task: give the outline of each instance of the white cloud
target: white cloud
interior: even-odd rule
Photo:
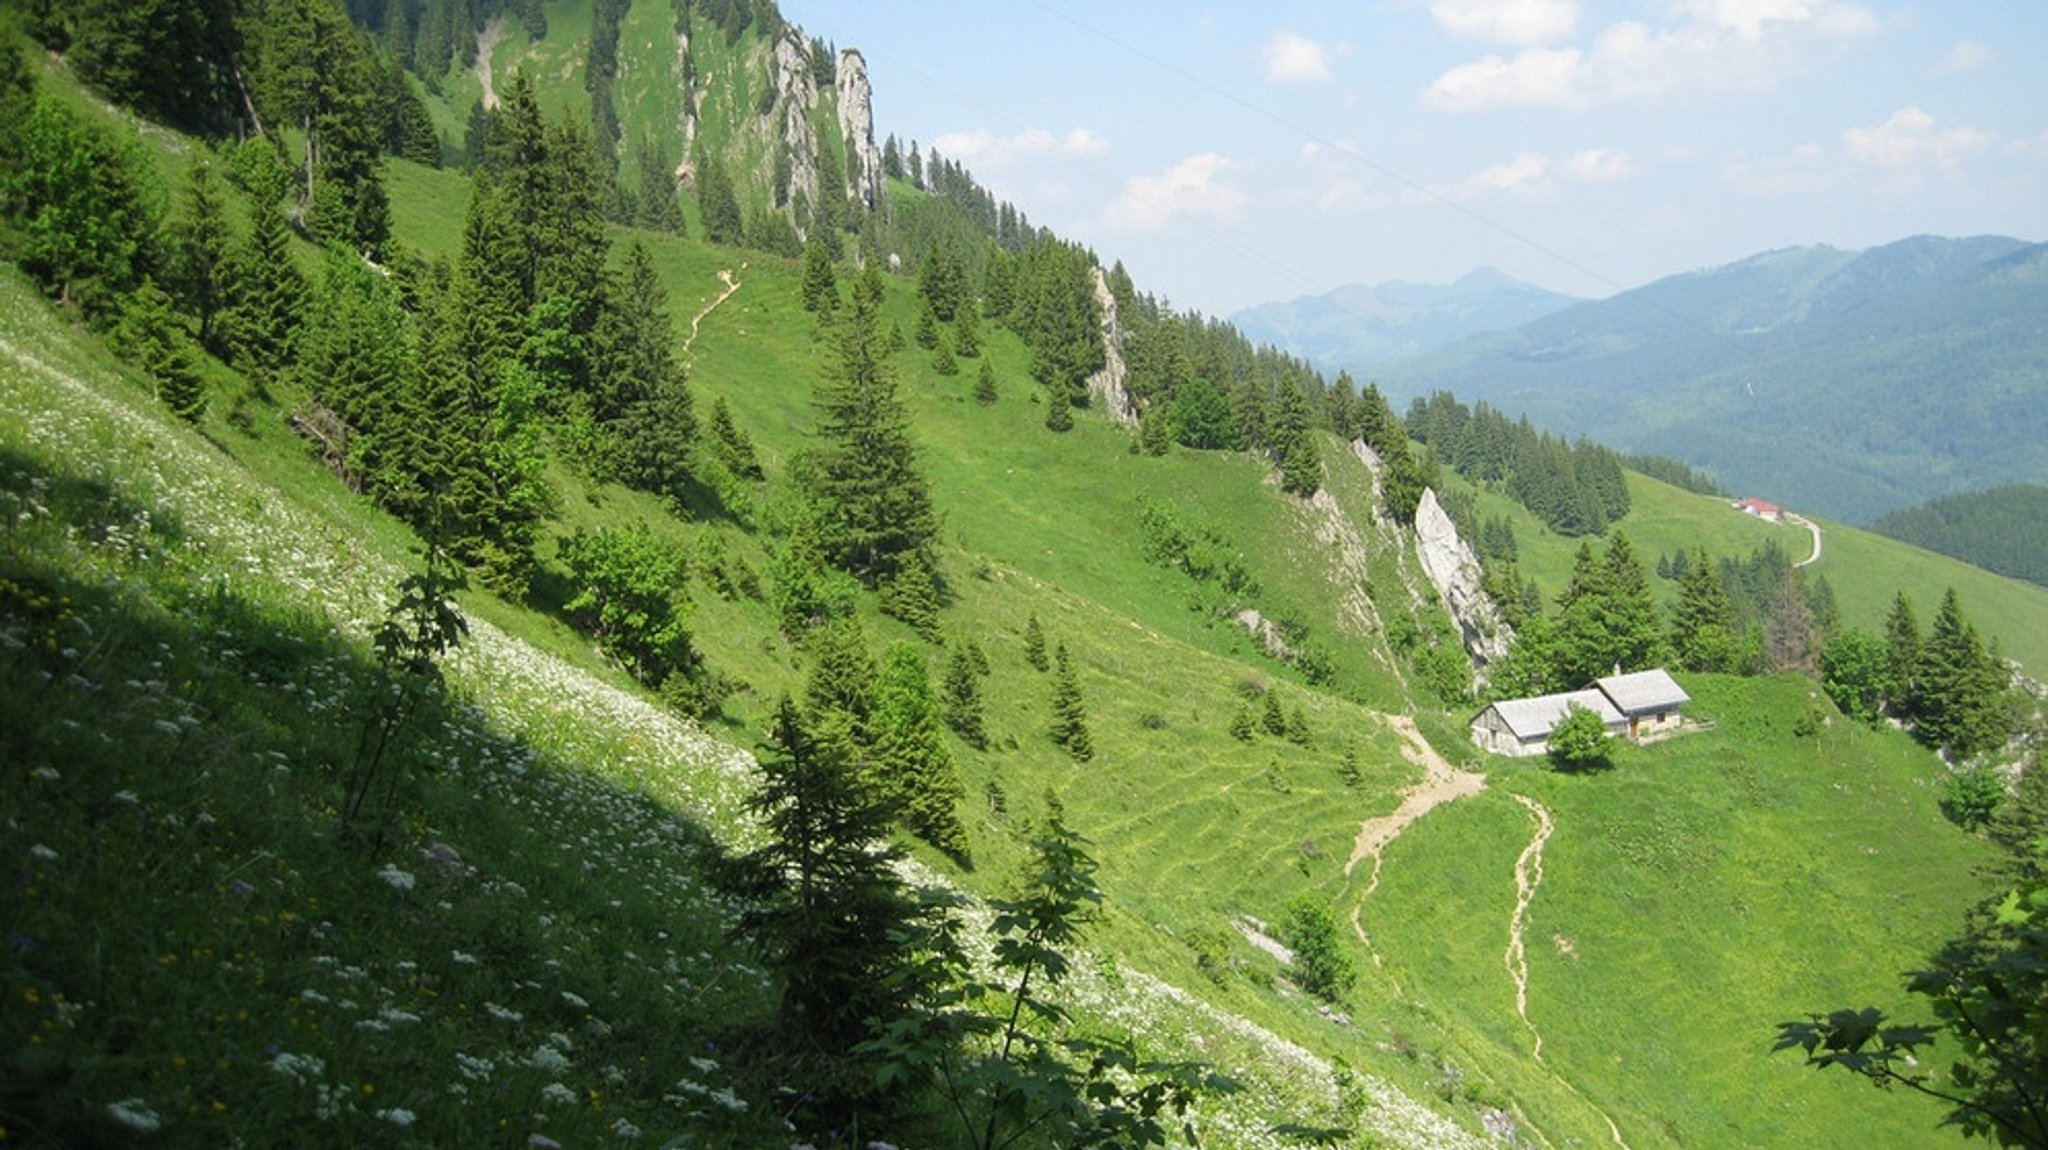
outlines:
[[[1100,156],[1109,150],[1108,140],[1088,128],[1075,128],[1058,137],[1045,129],[1029,128],[1007,136],[998,136],[984,129],[944,134],[933,142],[933,149],[948,158],[966,163],[995,167],[1035,158],[1054,156]]]
[[[1952,75],[1980,71],[1990,66],[1994,59],[1994,54],[1990,48],[1979,42],[1965,39],[1957,42],[1934,66],[1934,72],[1938,75]]]
[[[1465,182],[1470,189],[1513,193],[1536,191],[1546,186],[1551,163],[1546,156],[1535,152],[1522,152],[1507,161],[1490,166],[1476,173]]]
[[[1590,148],[1575,152],[1565,164],[1566,175],[1573,181],[1583,183],[1611,183],[1627,179],[1637,174],[1638,166],[1627,153],[1607,148]]]
[[[1584,55],[1578,48],[1525,50],[1509,60],[1492,53],[1478,61],[1459,65],[1441,74],[1425,94],[1425,101],[1440,110],[1458,112],[1484,110],[1497,107],[1534,106],[1569,107],[1581,102],[1580,89]]]
[[[1451,34],[1519,45],[1535,45],[1554,41],[1570,33],[1578,21],[1578,8],[1575,0],[1431,0],[1430,12],[1439,25]]]
[[[1201,153],[1184,159],[1156,175],[1129,177],[1121,194],[1109,205],[1105,216],[1112,226],[1133,230],[1156,230],[1177,216],[1226,214],[1246,202],[1242,191],[1222,179],[1223,173],[1233,166],[1231,159],[1216,153]]]
[[[1348,48],[1340,44],[1334,48],[1285,29],[1275,32],[1262,47],[1261,53],[1264,63],[1266,80],[1271,83],[1327,83],[1332,77],[1330,67],[1332,55],[1348,55]]]
[[[1843,133],[1843,141],[1851,157],[1864,163],[1899,171],[1923,171],[1931,169],[1954,173],[1965,157],[1991,146],[1995,138],[1991,133],[1967,127],[1937,128],[1935,118],[1916,106],[1907,106],[1898,110],[1882,124],[1871,128],[1852,128]]]
[[[1795,67],[1802,42],[1865,34],[1875,29],[1875,21],[1860,8],[1824,0],[1692,0],[1676,9],[1682,20],[1664,28],[1629,20],[1611,24],[1596,34],[1589,46],[1526,47],[1510,58],[1495,54],[1445,70],[1423,94],[1424,103],[1443,112],[1472,112],[1519,107],[1586,108],[1598,103],[1720,90],[1766,88]]]

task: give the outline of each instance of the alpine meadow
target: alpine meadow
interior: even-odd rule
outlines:
[[[2039,773],[2048,589],[2016,540],[2042,537],[2020,486],[1859,527],[1773,507],[1695,463],[1552,431],[1480,390],[1399,395],[1169,301],[1110,254],[1041,226],[940,148],[883,124],[859,26],[799,28],[767,0],[7,0],[0,15],[0,1146],[1303,1147],[2048,1147],[2048,777]]]

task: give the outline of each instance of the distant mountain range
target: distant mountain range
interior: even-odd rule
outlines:
[[[1363,377],[1376,365],[1441,350],[1478,335],[1508,330],[1569,307],[1580,300],[1520,281],[1491,268],[1478,269],[1448,286],[1399,282],[1341,287],[1325,294],[1260,305],[1233,314],[1229,320],[1251,341],[1283,348],[1331,374],[1348,369]]]
[[[1919,236],[1859,252],[1816,245],[1765,252],[1725,267],[1673,276],[1605,300],[1570,303],[1509,328],[1424,350],[1392,363],[1361,359],[1332,365],[1367,369],[1396,402],[1443,388],[1563,434],[1584,435],[1619,449],[1670,455],[1711,472],[1730,488],[1821,515],[1863,524],[1890,510],[1952,493],[2048,478],[2048,245],[1999,236],[1956,238]],[[1300,343],[1273,337],[1283,349],[1314,360],[1342,340],[1319,329]],[[1384,326],[1369,319],[1356,325],[1364,342]]]

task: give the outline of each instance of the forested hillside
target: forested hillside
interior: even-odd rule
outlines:
[[[30,1145],[292,1143],[1065,1146],[1869,1144],[1931,1138],[1944,1108],[1764,1055],[1779,1022],[1848,999],[1921,1010],[1895,977],[1959,931],[1956,908],[1999,898],[1977,871],[2038,838],[2039,810],[2003,794],[2040,724],[1988,635],[2034,633],[2048,595],[1858,536],[1848,563],[1789,548],[1810,538],[1628,469],[1629,458],[1440,394],[1409,409],[1141,289],[1118,264],[1035,226],[954,161],[872,125],[863,60],[757,2],[254,1],[234,10],[160,1],[26,6],[0,61],[0,661],[7,948],[0,948],[0,1136]],[[1513,692],[1572,688],[1619,665],[1684,674],[1696,729],[1663,745],[1596,738],[1571,761],[1482,757],[1465,730],[1478,704]],[[1489,662],[1426,567],[1414,525],[1439,504],[1475,547],[1505,657]]]
[[[2048,487],[2022,484],[1948,497],[1886,514],[1871,526],[1880,534],[1961,559],[1990,571],[2048,586]]]
[[[1714,476],[1724,486],[1764,496],[1794,509],[1863,524],[1892,509],[1964,490],[2032,480],[2044,468],[2041,386],[2048,377],[2048,349],[2034,320],[2048,296],[2044,248],[2004,237],[1918,237],[1861,252],[1805,247],[1761,254],[1730,266],[1670,277],[1602,301],[1577,304],[1506,333],[1377,371],[1384,387],[1401,399],[1444,388],[1568,436],[1585,435],[1619,449],[1673,456]]]

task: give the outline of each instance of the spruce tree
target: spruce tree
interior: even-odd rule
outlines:
[[[711,417],[711,446],[715,455],[730,473],[742,479],[760,480],[766,477],[750,437],[735,423],[724,397],[719,395],[714,401]]]
[[[1892,686],[1886,705],[1886,711],[1897,718],[1911,718],[1916,704],[1915,682],[1919,671],[1923,640],[1912,603],[1902,591],[1896,593],[1887,616],[1885,634]]]
[[[1027,663],[1040,672],[1049,670],[1045,636],[1037,615],[1033,612],[1029,615],[1024,634],[1024,653]]]
[[[798,1078],[819,1094],[820,1109],[844,1114],[872,1092],[878,1056],[861,1049],[909,1011],[917,983],[900,977],[918,940],[929,938],[934,928],[895,872],[903,853],[887,840],[891,813],[866,786],[842,743],[813,731],[787,696],[778,703],[766,743],[760,748],[761,788],[747,802],[768,833],[767,843],[744,857],[736,871],[738,891],[749,903],[740,925],[765,948],[768,968],[782,985],[774,1023],[777,1049],[796,1052]]]
[[[833,330],[833,361],[813,398],[822,415],[816,434],[823,442],[817,494],[825,511],[826,545],[833,562],[870,586],[879,586],[915,564],[924,564],[929,575],[928,551],[937,537],[938,523],[911,439],[908,412],[898,393],[894,373],[882,352],[879,320],[884,287],[879,272],[872,264],[864,272]]]
[[[1312,423],[1312,416],[1306,396],[1296,381],[1290,376],[1284,381],[1269,431],[1271,449],[1277,457],[1283,490],[1305,497],[1313,495],[1321,484],[1321,461]]]
[[[1052,701],[1053,719],[1050,733],[1054,742],[1065,749],[1076,762],[1086,762],[1093,758],[1094,751],[1092,740],[1086,724],[1085,706],[1065,644],[1057,645],[1055,656],[1054,689]]]
[[[1917,668],[1917,734],[1924,743],[1948,752],[1959,760],[2003,745],[2010,731],[2002,700],[2009,681],[2006,671],[1985,649],[1973,624],[1964,616],[1955,590],[1947,589],[1929,631]]]
[[[992,405],[998,401],[997,382],[993,368],[988,358],[983,358],[979,365],[974,395],[976,402],[984,406]]]
[[[697,424],[681,365],[674,353],[675,334],[664,291],[646,246],[636,241],[629,247],[624,274],[609,283],[593,340],[594,412],[617,477],[639,489],[681,501],[691,477]]]
[[[1264,692],[1260,722],[1261,728],[1268,734],[1276,737],[1284,735],[1286,731],[1286,719],[1276,690],[1269,689]]]
[[[213,179],[211,165],[202,159],[191,167],[182,212],[174,219],[171,238],[172,282],[179,306],[199,321],[198,339],[202,346],[219,353],[226,350],[217,343],[216,319],[226,301],[226,274],[233,240],[226,221],[226,206]]]
[[[835,620],[813,632],[805,647],[813,661],[805,683],[805,705],[808,724],[820,734],[843,740],[856,760],[864,759],[874,744],[874,683],[879,673],[858,617],[851,615]]]
[[[952,341],[955,354],[962,358],[978,358],[981,354],[981,339],[976,315],[978,310],[970,298],[962,302],[955,316]]]
[[[941,689],[943,714],[948,725],[969,745],[978,749],[987,749],[987,739],[980,681],[983,673],[977,671],[973,654],[965,644],[955,643],[950,652]]]
[[[875,687],[875,777],[900,812],[900,818],[910,831],[952,857],[963,858],[967,850],[966,837],[957,810],[965,795],[955,765],[942,737],[940,707],[930,685],[921,652],[908,642],[895,642],[885,651]]]
[[[1228,725],[1228,730],[1232,737],[1242,742],[1251,742],[1255,738],[1257,730],[1254,720],[1248,707],[1240,701]]]
[[[1690,671],[1715,672],[1735,672],[1739,649],[1735,608],[1718,571],[1702,546],[1684,565],[1679,595],[1671,623],[1670,644],[1681,667]]]
[[[815,232],[805,243],[803,257],[802,302],[805,310],[815,313],[823,320],[831,319],[840,302],[834,265],[828,247]]]
[[[150,376],[157,397],[172,413],[189,422],[197,422],[206,408],[206,395],[196,360],[183,329],[172,310],[169,296],[148,279],[126,299],[117,337],[123,351]]]
[[[251,189],[251,231],[234,249],[225,267],[226,339],[234,362],[260,389],[288,368],[294,359],[296,337],[305,315],[310,292],[290,253],[288,224],[270,186],[263,182]]]

